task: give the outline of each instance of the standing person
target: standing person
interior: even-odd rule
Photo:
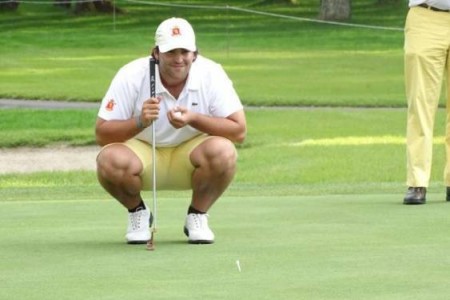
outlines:
[[[236,170],[237,153],[234,144],[243,142],[246,135],[246,119],[242,104],[230,80],[220,65],[198,54],[193,28],[186,20],[179,18],[171,18],[162,22],[156,30],[155,45],[151,53],[157,63],[156,72],[156,97],[150,99],[149,78],[149,57],[137,59],[122,67],[115,76],[101,104],[96,123],[96,139],[99,145],[104,146],[97,156],[97,173],[99,182],[105,190],[121,203],[128,211],[129,221],[125,240],[131,244],[145,243],[152,237],[149,230],[151,214],[141,196],[141,190],[151,190],[152,174],[152,130],[151,126],[155,126],[156,134],[157,188],[162,189],[192,189],[192,196],[184,225],[184,231],[188,238],[188,243],[213,243],[215,234],[209,229],[207,212],[229,185],[233,178]]]
[[[447,72],[447,112],[446,135],[446,151],[447,161],[444,174],[444,180],[447,187],[446,198],[450,202],[450,84],[448,75],[450,71],[450,0],[409,0],[410,8],[406,18],[405,31],[404,59],[405,67],[405,86],[408,105],[407,122],[407,183],[408,189],[403,202],[405,204],[426,204],[426,193],[430,178],[432,157],[433,135],[434,122],[443,80]]]

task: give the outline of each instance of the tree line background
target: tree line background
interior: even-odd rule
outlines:
[[[121,13],[122,11],[119,6],[114,5],[113,0],[54,0],[54,5],[60,7],[70,10],[77,14],[81,14],[85,12],[110,13]],[[352,7],[352,0],[318,0],[319,12],[318,18],[323,20],[338,21],[343,21],[351,19]],[[20,4],[20,0],[0,0],[0,10],[5,11],[16,11]],[[269,4],[283,3],[291,5],[300,5],[302,0],[264,0],[260,3]],[[403,0],[375,0],[377,4],[383,5],[384,4],[400,4]]]

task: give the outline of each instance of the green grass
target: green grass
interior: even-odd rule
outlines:
[[[239,152],[238,171],[235,180],[237,195],[248,193],[253,195],[263,188],[268,194],[282,195],[345,193],[396,192],[405,182],[405,143],[406,111],[402,109],[311,108],[271,109],[262,109],[248,108],[247,112],[248,124],[248,136],[244,143],[238,147]],[[57,112],[25,110],[0,110],[0,118],[5,120],[0,131],[0,146],[5,147],[23,145],[30,146],[59,143],[78,145],[93,144],[95,111],[91,110],[79,111],[70,110]],[[16,174],[0,176],[0,188],[12,188],[16,186],[85,186],[90,181],[96,183],[95,176],[76,175],[71,173],[56,176],[51,173],[40,173],[36,175],[22,175]],[[445,111],[441,109],[437,114],[432,175],[433,184],[442,182],[442,176],[445,163],[445,151],[443,143],[445,115]]]
[[[158,191],[159,215],[155,252],[149,253],[144,246],[128,246],[123,241],[126,219],[126,212],[99,187],[94,172],[44,172],[25,175],[13,174],[0,176],[0,232],[2,252],[0,280],[4,283],[0,298],[37,299],[115,299],[149,297],[153,299],[192,299],[200,294],[209,299],[396,299],[446,299],[450,290],[446,281],[449,275],[446,250],[450,246],[445,229],[449,224],[441,179],[444,157],[443,145],[439,142],[443,134],[443,127],[437,125],[433,175],[427,205],[414,207],[401,205],[404,188],[404,109],[249,109],[249,138],[239,149],[239,171],[233,184],[211,211],[211,224],[217,236],[216,244],[200,247],[187,245],[181,230],[190,192]],[[67,111],[59,121],[68,120],[79,112]],[[79,127],[88,131],[87,118],[80,118]],[[17,117],[8,121],[7,131],[13,130]],[[439,110],[437,124],[445,120],[445,111]],[[143,198],[151,204],[151,194],[146,192]],[[36,127],[40,121],[29,122],[26,126]],[[242,269],[239,273],[236,263],[237,259]]]
[[[347,27],[289,20],[231,11],[153,7],[119,2],[128,12],[117,17],[115,26],[108,15],[76,16],[48,5],[22,4],[16,13],[0,13],[0,97],[99,102],[117,69],[133,58],[146,55],[151,46],[154,29],[161,19],[174,15],[189,18],[196,29],[201,52],[223,64],[246,105],[319,106],[323,108],[247,109],[248,138],[239,149],[238,173],[232,185],[211,211],[210,223],[218,238],[213,246],[189,246],[181,231],[190,196],[189,192],[158,191],[159,210],[155,252],[147,252],[144,246],[129,246],[124,243],[127,213],[97,184],[95,172],[85,171],[0,175],[0,282],[0,299],[192,299],[200,297],[209,299],[448,299],[448,233],[449,221],[442,181],[445,153],[443,144],[445,112],[438,110],[432,176],[427,205],[411,207],[401,205],[405,176],[405,109],[383,108],[366,110],[352,107],[404,107],[402,54],[403,32]],[[86,145],[94,143],[95,110],[61,110],[53,111],[12,109],[0,111],[0,147],[39,146],[54,144]],[[353,1],[352,23],[402,28],[407,4],[379,6],[375,0]],[[311,18],[317,17],[318,0],[302,0],[298,6],[265,5],[258,1],[231,0],[227,4],[276,13]],[[151,194],[147,192],[143,196],[150,205]],[[207,1],[188,1],[199,5]],[[237,270],[237,259],[243,271]]]
[[[235,84],[236,88],[244,103],[248,105],[303,105],[326,106],[405,106],[403,87],[403,34],[402,29],[406,12],[406,5],[379,6],[375,0],[365,0],[354,3],[351,23],[397,28],[401,30],[372,29],[334,25],[253,14],[234,10],[181,8],[131,4],[118,2],[127,12],[113,19],[111,15],[100,15],[76,16],[49,5],[35,5],[23,3],[17,13],[0,13],[0,39],[4,42],[0,52],[0,97],[34,99],[55,99],[75,101],[100,101],[116,71],[124,64],[135,58],[147,55],[153,44],[153,34],[157,25],[162,19],[175,15],[188,18],[196,29],[198,44],[201,53],[223,64]],[[286,5],[265,5],[249,2],[231,1],[226,4],[255,10],[309,19],[315,22],[319,6],[316,0],[307,0],[296,6]],[[205,4],[206,1],[190,1],[190,4]],[[225,7],[225,3],[214,1],[216,5]],[[148,18],[154,14],[158,18]]]
[[[37,146],[44,146],[50,144],[60,143],[78,146],[95,144],[94,132],[94,128],[97,112],[96,110],[60,110],[56,111],[50,110],[18,109],[9,109],[7,110],[0,110],[0,118],[2,121],[0,124],[0,147]]]
[[[128,246],[123,241],[126,218],[125,212],[116,204],[104,197],[97,200],[85,199],[72,195],[41,202],[38,195],[28,201],[0,201],[0,230],[2,253],[0,260],[2,288],[0,299],[34,299],[133,299],[147,297],[154,299],[192,299],[201,295],[207,299],[446,299],[450,290],[447,281],[449,275],[447,250],[450,245],[446,230],[450,223],[442,196],[432,194],[426,206],[408,207],[399,204],[400,194],[378,195],[351,196],[225,197],[211,211],[211,224],[217,236],[216,244],[208,246],[193,246],[187,244],[181,230],[188,198],[159,198],[159,229],[155,237],[156,251],[147,252],[144,246]],[[241,267],[240,273],[235,263],[238,259]]]

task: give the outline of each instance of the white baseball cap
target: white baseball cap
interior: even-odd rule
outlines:
[[[179,48],[188,50],[189,51],[197,51],[194,29],[192,27],[185,19],[173,17],[162,22],[158,27],[156,31],[155,38],[155,45],[159,47],[159,51],[163,53]]]

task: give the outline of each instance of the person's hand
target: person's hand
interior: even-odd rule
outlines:
[[[159,106],[160,101],[161,100],[155,97],[144,101],[142,108],[140,119],[142,123],[143,127],[147,127],[151,125],[154,120],[158,119],[159,115],[160,105]]]
[[[174,128],[181,128],[187,125],[189,121],[190,115],[189,111],[184,107],[176,106],[167,113],[167,118],[168,116],[169,121]]]

